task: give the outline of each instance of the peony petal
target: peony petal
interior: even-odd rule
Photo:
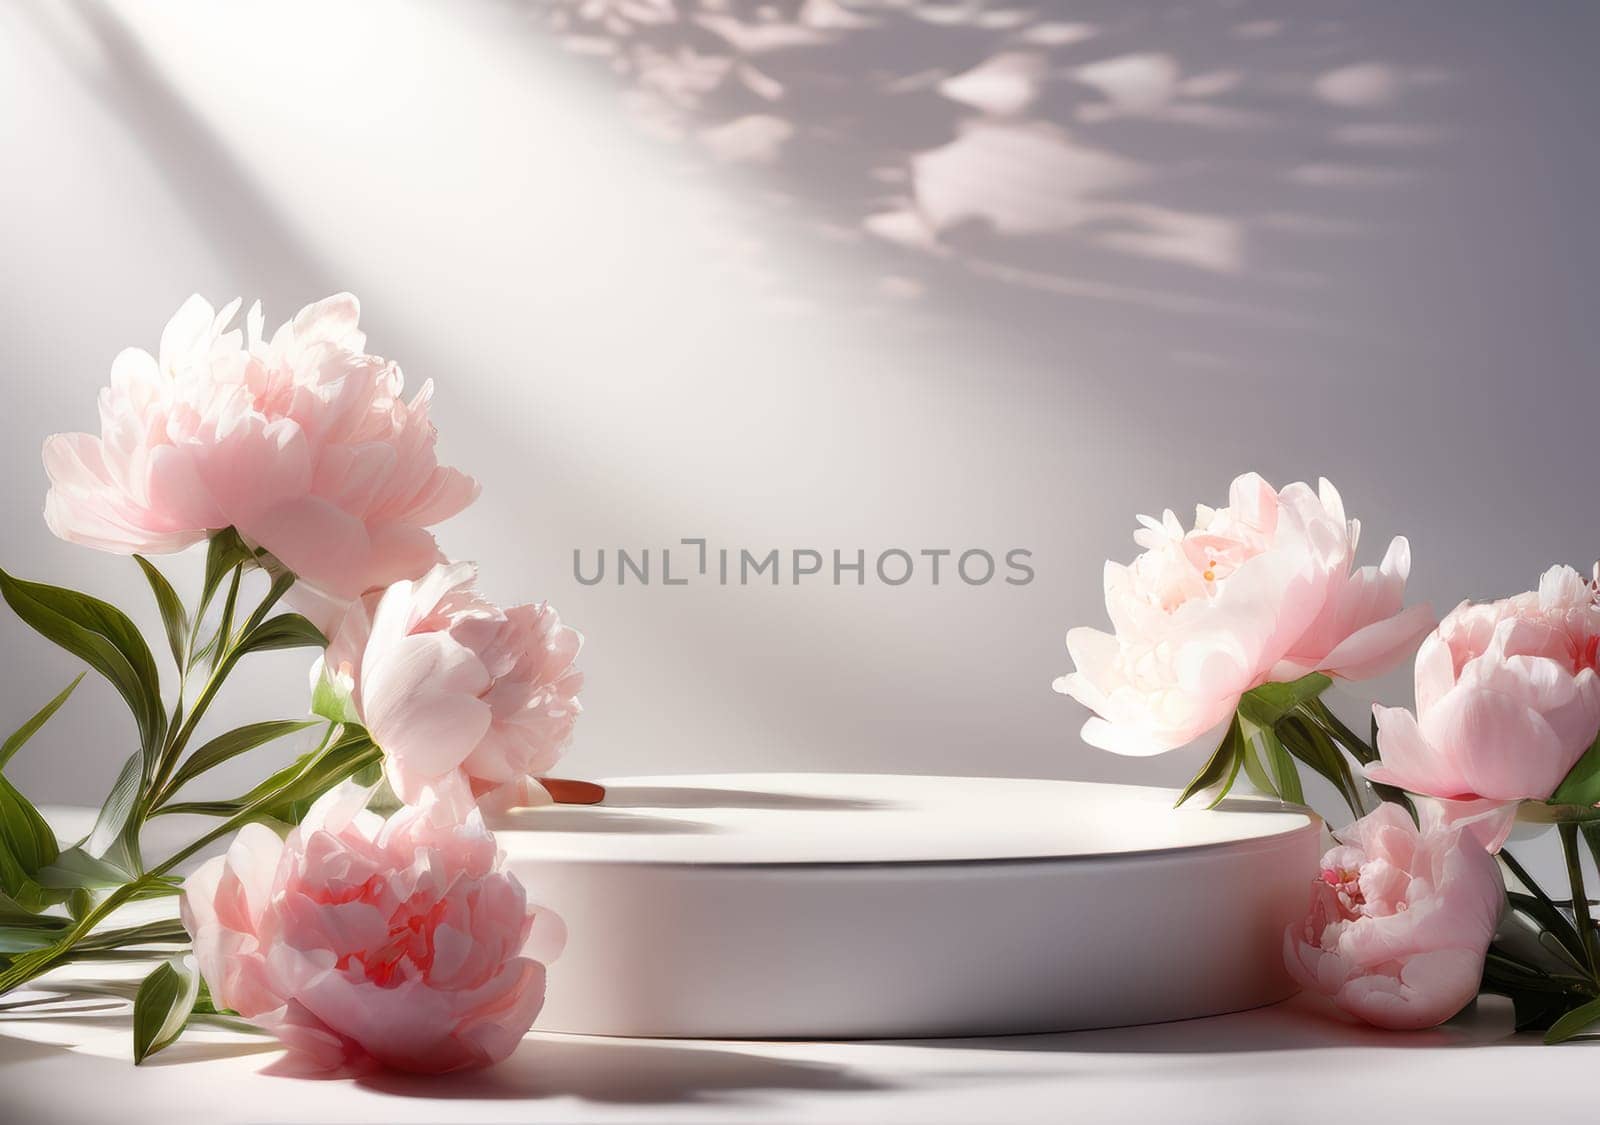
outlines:
[[[1414,651],[1419,641],[1434,628],[1435,619],[1430,605],[1425,603],[1405,608],[1397,614],[1357,629],[1349,634],[1332,649],[1322,661],[1319,670],[1349,680],[1362,680],[1381,675],[1397,665]]]
[[[344,291],[303,307],[294,317],[292,323],[296,343],[303,347],[321,343],[346,344],[352,335],[356,335],[360,312],[359,302],[355,296]],[[364,340],[352,343],[358,349],[365,345]]]
[[[283,851],[283,841],[270,829],[258,822],[242,826],[230,845],[226,856],[227,868],[238,880],[244,894],[252,917],[259,917],[268,902]]]
[[[375,663],[370,650],[361,692],[361,711],[373,736],[405,781],[407,789],[455,769],[487,731],[492,717],[489,706],[477,697],[490,684],[481,664],[472,653],[440,634],[407,637]]]
[[[529,935],[523,949],[523,954],[545,965],[555,962],[566,947],[568,936],[566,925],[559,915],[549,908],[533,905],[529,909],[532,919]]]
[[[1498,853],[1515,825],[1518,803],[1489,800],[1454,800],[1417,795],[1413,798],[1420,816],[1422,830],[1426,833],[1461,830],[1489,854]]]
[[[1450,648],[1437,629],[1422,640],[1414,665],[1414,690],[1417,713],[1425,713],[1434,707],[1455,684],[1456,670]]]
[[[272,508],[239,525],[238,530],[251,542],[262,546],[293,572],[325,595],[346,600],[356,599],[369,587],[365,581],[372,546],[366,525],[326,501],[313,496],[303,496]]]
[[[208,343],[212,331],[215,315],[211,305],[198,294],[190,296],[168,322],[162,333],[159,349],[159,366],[163,372],[171,374],[187,363],[193,362]]]
[[[1436,1026],[1458,1013],[1477,995],[1485,954],[1470,949],[1441,949],[1416,955],[1404,961],[1398,978],[1382,975],[1358,976],[1347,983],[1334,998],[1339,1006],[1375,1026],[1395,1030],[1417,1030]]]
[[[1364,771],[1369,780],[1406,789],[1416,793],[1452,798],[1474,795],[1472,784],[1460,770],[1453,758],[1438,751],[1424,736],[1415,716],[1405,709],[1374,705],[1373,711],[1378,727],[1377,739],[1380,761],[1367,765]]]
[[[1422,732],[1431,745],[1448,748],[1450,760],[1467,784],[1459,793],[1433,791],[1431,795],[1449,797],[1472,795],[1499,800],[1548,797],[1583,750],[1565,748],[1544,717],[1521,700],[1495,690],[1462,686],[1450,693],[1420,719]]]

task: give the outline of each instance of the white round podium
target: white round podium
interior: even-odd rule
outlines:
[[[1304,912],[1321,845],[1321,821],[1306,810],[1265,800],[1231,799],[1215,810],[1173,808],[1173,791],[1065,781],[842,774],[722,774],[610,779],[602,804],[514,810],[491,821],[512,866],[535,901],[558,911],[570,931],[567,948],[551,969],[541,1030],[604,1035],[715,1038],[893,1038],[1013,1034],[1123,1025],[1210,1015],[1275,1002],[1294,991],[1281,963],[1282,932]]]

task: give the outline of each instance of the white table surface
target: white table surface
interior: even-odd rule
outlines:
[[[1511,1031],[1509,1009],[1492,999],[1438,1031],[1401,1035],[1333,1022],[1304,997],[1271,1007],[1220,1017],[1125,1029],[989,1039],[838,1043],[611,1039],[533,1033],[509,1060],[488,1071],[429,1078],[392,1074],[326,1078],[299,1073],[268,1038],[200,1026],[140,1068],[132,1067],[127,1004],[78,999],[83,1011],[0,1015],[0,1119],[12,1122],[136,1125],[192,1119],[218,1123],[413,1122],[682,1122],[769,1121],[1006,1123],[1031,1121],[1260,1123],[1499,1122],[1538,1113],[1537,1121],[1593,1120],[1600,1103],[1600,1042],[1549,1048]]]
[[[269,1037],[217,1026],[191,1026],[177,1043],[136,1069],[131,1062],[130,1003],[114,996],[84,994],[82,985],[117,979],[135,983],[149,965],[87,964],[65,968],[0,1003],[54,996],[52,1003],[0,1012],[0,1122],[127,1125],[193,1120],[218,1123],[419,1122],[898,1122],[1217,1122],[1225,1125],[1412,1122],[1594,1121],[1600,1108],[1600,1042],[1543,1047],[1536,1036],[1513,1034],[1509,1006],[1491,997],[1439,1030],[1393,1034],[1337,1021],[1309,997],[1233,1015],[1123,1029],[983,1039],[821,1043],[619,1039],[532,1033],[510,1059],[488,1071],[429,1078],[391,1074],[323,1078],[298,1071]],[[48,817],[64,834],[88,824],[88,810],[49,809]]]

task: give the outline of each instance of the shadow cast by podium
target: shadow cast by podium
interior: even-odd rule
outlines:
[[[895,1040],[882,1042],[939,1049],[1074,1054],[1133,1054],[1208,1055],[1370,1047],[1401,1048],[1472,1047],[1539,1044],[1539,1036],[1516,1034],[1509,1002],[1486,996],[1440,1027],[1418,1031],[1388,1031],[1343,1018],[1304,994],[1283,1002],[1248,1011],[1155,1024],[1043,1034],[928,1040]]]
[[[598,1038],[579,1040],[526,1040],[511,1058],[491,1069],[440,1076],[424,1076],[382,1072],[359,1076],[357,1084],[395,1096],[460,1100],[533,1099],[571,1097],[587,1101],[623,1104],[739,1103],[758,1100],[762,1092],[864,1092],[890,1088],[885,1084],[842,1067],[788,1060],[732,1049]]]
[[[722,809],[771,809],[825,811],[843,811],[877,809],[893,806],[894,802],[862,798],[845,798],[724,788],[698,787],[608,786],[604,806],[622,808]]]
[[[718,832],[716,826],[696,821],[627,813],[607,813],[594,807],[548,806],[539,808],[514,811],[495,823],[496,828],[524,829],[545,832],[557,832],[656,835],[708,834]]]

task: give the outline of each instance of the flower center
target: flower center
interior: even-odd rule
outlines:
[[[1366,904],[1365,897],[1360,886],[1360,870],[1345,867],[1323,868],[1320,874],[1321,881],[1334,890],[1341,915],[1350,921],[1363,915]]]
[[[444,901],[437,901],[422,912],[408,912],[405,908],[390,921],[389,940],[383,945],[361,956],[361,962],[367,979],[381,987],[389,987],[400,982],[396,979],[403,964],[408,962],[425,976],[432,967],[434,953],[433,942],[434,932],[446,909]]]

